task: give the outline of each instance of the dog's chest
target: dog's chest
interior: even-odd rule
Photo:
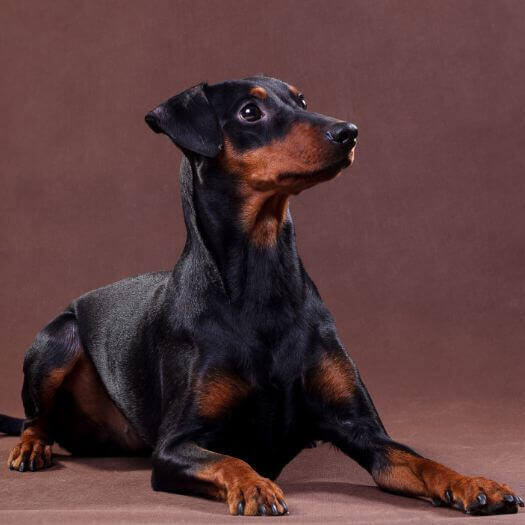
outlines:
[[[214,375],[203,382],[199,391],[198,408],[207,428],[205,445],[214,450],[239,457],[253,464],[262,464],[261,468],[267,468],[277,462],[287,462],[311,440],[306,405],[304,401],[300,379],[294,380],[290,378],[286,380],[281,376],[261,375],[257,378],[242,377],[232,373]]]
[[[246,374],[230,371],[213,371],[201,378],[197,390],[197,403],[200,416],[210,421],[214,421],[219,424],[235,422],[241,416],[245,426],[253,425],[259,427],[266,422],[271,426],[286,429],[289,423],[294,422],[300,417],[304,409],[304,397],[301,377],[288,377],[272,373]]]

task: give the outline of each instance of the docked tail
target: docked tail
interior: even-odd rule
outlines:
[[[21,434],[22,429],[23,419],[13,417],[1,414],[0,415],[0,433],[4,433],[8,435],[15,435],[17,436]]]

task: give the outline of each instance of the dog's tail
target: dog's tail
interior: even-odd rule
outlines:
[[[22,430],[23,419],[13,417],[1,414],[0,415],[0,432],[8,435],[19,436]]]

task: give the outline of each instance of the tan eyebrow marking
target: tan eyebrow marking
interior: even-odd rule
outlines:
[[[251,95],[261,99],[266,99],[268,95],[266,90],[260,86],[256,86],[249,91]]]
[[[294,96],[298,96],[300,93],[300,91],[296,87],[292,85],[288,85],[290,91]]]

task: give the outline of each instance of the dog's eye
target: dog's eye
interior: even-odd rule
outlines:
[[[299,100],[299,104],[301,105],[303,109],[307,109],[307,103],[305,99],[303,94],[301,93],[300,92],[297,96]]]
[[[262,117],[262,113],[257,105],[253,103],[249,103],[242,108],[240,112],[241,117],[245,120],[249,122],[253,122],[258,120]]]

